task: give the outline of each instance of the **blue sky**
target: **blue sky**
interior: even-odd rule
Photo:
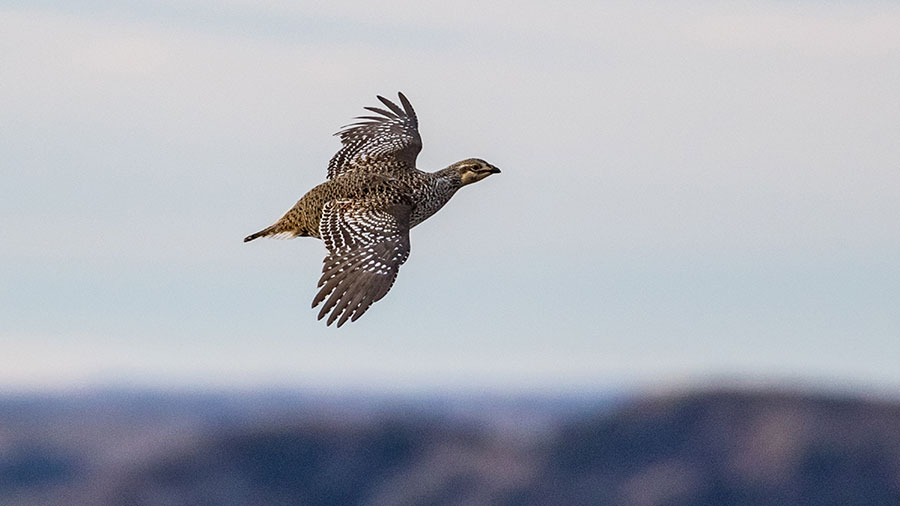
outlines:
[[[0,171],[0,235],[0,388],[67,388],[106,383],[185,387],[278,385],[408,391],[450,388],[552,390],[658,386],[720,380],[805,382],[842,388],[900,388],[900,100],[900,8],[891,3],[737,2],[563,2],[549,9],[540,3],[402,2],[392,4],[190,0],[177,2],[0,2]],[[392,95],[403,89],[418,111],[424,144],[418,166],[432,171],[469,156],[485,157],[504,173],[460,192],[445,209],[412,233],[412,254],[390,294],[353,325],[326,329],[309,308],[325,249],[311,240],[241,242],[241,238],[273,221],[325,175],[326,162],[339,146],[332,134],[381,94]]]

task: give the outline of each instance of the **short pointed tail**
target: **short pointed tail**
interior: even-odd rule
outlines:
[[[244,238],[244,242],[248,242],[261,237],[272,237],[279,239],[298,237],[311,235],[304,229],[299,229],[281,221],[280,221],[260,231],[250,235]]]
[[[252,234],[244,238],[243,242],[248,242],[258,238],[266,236],[275,233],[276,225],[271,226],[266,228],[262,230]]]

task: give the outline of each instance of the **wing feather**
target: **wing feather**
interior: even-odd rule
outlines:
[[[393,112],[389,111],[376,107],[370,107],[368,106],[363,108],[365,109],[387,117],[391,119],[399,119],[400,117],[399,115]],[[375,119],[381,120],[382,118],[375,117]]]
[[[327,325],[337,322],[338,328],[349,320],[354,322],[375,302],[384,297],[393,285],[400,267],[409,256],[409,217],[412,207],[406,202],[394,203],[386,206],[366,200],[338,199],[326,203],[320,223],[320,233],[329,251],[323,263],[322,275],[318,283],[319,290],[312,302],[312,308],[324,303],[318,314],[320,320],[328,314]]]
[[[386,106],[399,116],[403,116],[407,113],[393,102],[379,95],[377,95],[378,100],[382,102]],[[402,93],[397,94],[402,96]]]
[[[402,107],[381,96],[376,96],[387,109],[368,106],[363,108],[380,116],[367,115],[356,118],[360,121],[344,126],[336,135],[340,137],[342,147],[330,160],[328,168],[328,178],[332,179],[353,170],[367,170],[375,172],[383,172],[385,168],[405,170],[414,169],[417,156],[422,147],[421,137],[418,131],[418,122],[414,109],[404,94],[398,93]]]
[[[405,111],[407,115],[415,116],[415,114],[411,104],[407,98],[402,92],[398,92],[398,96]]]

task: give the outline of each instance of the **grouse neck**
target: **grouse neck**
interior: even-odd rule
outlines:
[[[452,166],[434,172],[433,175],[435,179],[444,183],[451,188],[456,189],[460,188],[462,185],[462,179],[458,169]]]

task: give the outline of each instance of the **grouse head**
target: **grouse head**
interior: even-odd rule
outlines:
[[[500,169],[481,159],[475,158],[470,158],[456,163],[452,165],[459,173],[463,186],[469,184],[480,181],[492,174],[501,173]]]

